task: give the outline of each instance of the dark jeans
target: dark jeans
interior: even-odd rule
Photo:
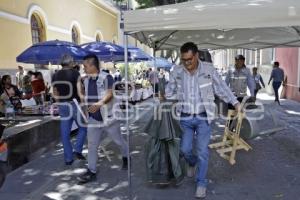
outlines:
[[[275,96],[275,101],[279,101],[279,96],[278,91],[281,85],[281,82],[273,82],[272,85],[274,90]]]
[[[153,84],[151,84],[154,90],[154,93],[157,94],[159,90],[159,84],[157,83]]]
[[[259,90],[260,89],[256,89],[255,88],[254,93],[255,99],[257,95],[257,94]]]

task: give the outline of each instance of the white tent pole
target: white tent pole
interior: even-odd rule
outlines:
[[[156,62],[156,49],[154,46],[153,50],[154,66],[153,71],[154,77],[153,81],[154,79],[153,90],[153,98],[155,101],[155,89],[156,91],[155,76],[157,71]]]
[[[128,86],[129,82],[128,67],[129,67],[128,62],[128,35],[126,34],[124,34],[124,42],[125,46],[124,50],[125,66],[125,89],[126,101],[125,105],[126,109],[126,131],[128,146],[128,157],[127,155],[128,161],[128,190],[129,198],[130,200],[132,199],[131,188],[131,168],[130,149],[130,142],[129,123],[129,90]]]

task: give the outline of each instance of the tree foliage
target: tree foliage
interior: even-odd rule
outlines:
[[[138,8],[146,8],[165,5],[171,4],[185,2],[189,0],[134,0],[141,6]],[[114,1],[118,4],[124,3],[128,1],[126,0],[112,0]]]
[[[171,4],[185,2],[189,0],[136,0],[137,2],[140,6],[139,8],[147,8],[157,6],[159,6]]]

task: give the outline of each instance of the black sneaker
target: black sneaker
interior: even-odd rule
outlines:
[[[69,166],[73,164],[73,160],[71,161],[67,161],[66,160],[65,165]]]
[[[122,157],[122,162],[123,160],[122,166],[123,171],[124,170],[128,170],[128,158],[126,157]]]
[[[96,181],[96,173],[91,172],[88,168],[87,171],[87,172],[83,174],[79,177],[78,176],[79,184],[84,184],[89,182]]]
[[[83,153],[74,152],[73,154],[76,159],[81,160],[86,160],[86,158],[81,154]]]

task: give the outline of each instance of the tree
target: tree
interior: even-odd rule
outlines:
[[[139,8],[147,8],[157,6],[159,6],[171,4],[185,2],[189,0],[136,0],[137,2],[140,6]]]

